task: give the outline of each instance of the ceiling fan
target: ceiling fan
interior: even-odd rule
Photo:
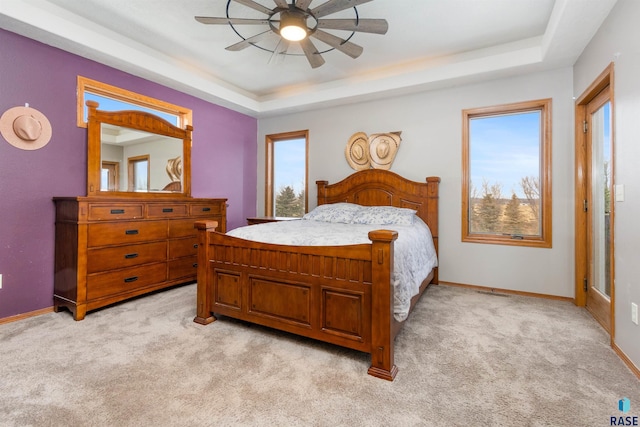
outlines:
[[[386,19],[360,19],[356,7],[373,0],[328,0],[313,9],[308,8],[313,0],[279,0],[273,0],[276,6],[271,9],[253,0],[228,0],[226,10],[226,17],[211,17],[195,16],[196,21],[206,24],[230,25],[243,40],[227,47],[228,51],[238,51],[252,46],[271,51],[275,55],[286,55],[291,43],[298,43],[312,68],[320,67],[326,62],[316,47],[310,39],[312,37],[330,46],[331,50],[336,49],[355,59],[363,52],[363,48],[348,40],[357,32],[361,32],[377,34],[385,34],[389,28]],[[235,18],[229,16],[229,6],[232,1],[263,13],[268,16],[261,19]],[[268,25],[269,29],[251,37],[245,38],[235,29],[234,25]],[[327,19],[323,17],[345,10],[352,7],[356,16],[352,19]],[[265,49],[257,45],[260,41],[273,36],[279,37],[278,44],[274,50]],[[340,30],[352,32],[346,39],[324,31],[325,30]]]

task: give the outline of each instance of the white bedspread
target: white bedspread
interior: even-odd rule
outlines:
[[[394,272],[393,276],[394,296],[394,317],[399,321],[405,320],[409,312],[411,298],[419,292],[419,286],[429,273],[437,264],[437,257],[430,230],[424,222],[416,217],[415,225],[383,225],[331,223],[308,220],[297,220],[269,223],[242,227],[229,231],[228,235],[250,240],[266,243],[305,246],[326,246],[371,243],[368,237],[368,231],[383,229],[398,231],[398,238],[395,242],[394,251]]]

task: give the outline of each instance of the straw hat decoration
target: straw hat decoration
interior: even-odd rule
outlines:
[[[388,133],[379,133],[368,136],[363,132],[358,132],[351,136],[347,144],[345,151],[346,160],[354,170],[363,170],[371,168],[389,170],[395,158],[401,142],[401,131]]]
[[[181,180],[182,170],[182,161],[180,156],[176,157],[167,161],[166,171],[170,178],[171,182],[177,182]]]
[[[51,124],[44,114],[37,110],[32,108],[25,104],[25,106],[14,107],[4,112],[0,118],[0,133],[8,143],[20,149],[27,150],[35,150],[43,147],[50,141],[52,134]]]
[[[350,166],[355,170],[365,170],[371,168],[369,153],[369,141],[366,133],[362,132],[357,132],[350,137],[345,150],[346,159]]]

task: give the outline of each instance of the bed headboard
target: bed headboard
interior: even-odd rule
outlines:
[[[329,185],[327,181],[316,181],[317,187],[317,205],[332,203],[347,202],[368,206],[393,206],[413,209],[417,211],[417,215],[426,222],[431,231],[436,249],[438,249],[438,219],[439,177],[427,177],[425,183],[417,182],[406,179],[395,173],[386,170],[376,169],[371,169],[357,172],[337,183]]]

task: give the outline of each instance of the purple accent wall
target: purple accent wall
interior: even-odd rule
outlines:
[[[13,147],[0,136],[0,200],[2,204],[0,219],[0,273],[4,276],[0,294],[0,319],[52,306],[54,266],[54,229],[55,215],[52,197],[86,195],[86,129],[76,127],[76,79],[79,75],[193,109],[192,197],[222,197],[228,199],[228,229],[244,225],[246,217],[255,215],[257,176],[257,119],[248,116],[35,41],[0,29],[0,115],[10,108],[27,103],[47,116],[53,128],[51,142],[40,150],[26,151]]]

